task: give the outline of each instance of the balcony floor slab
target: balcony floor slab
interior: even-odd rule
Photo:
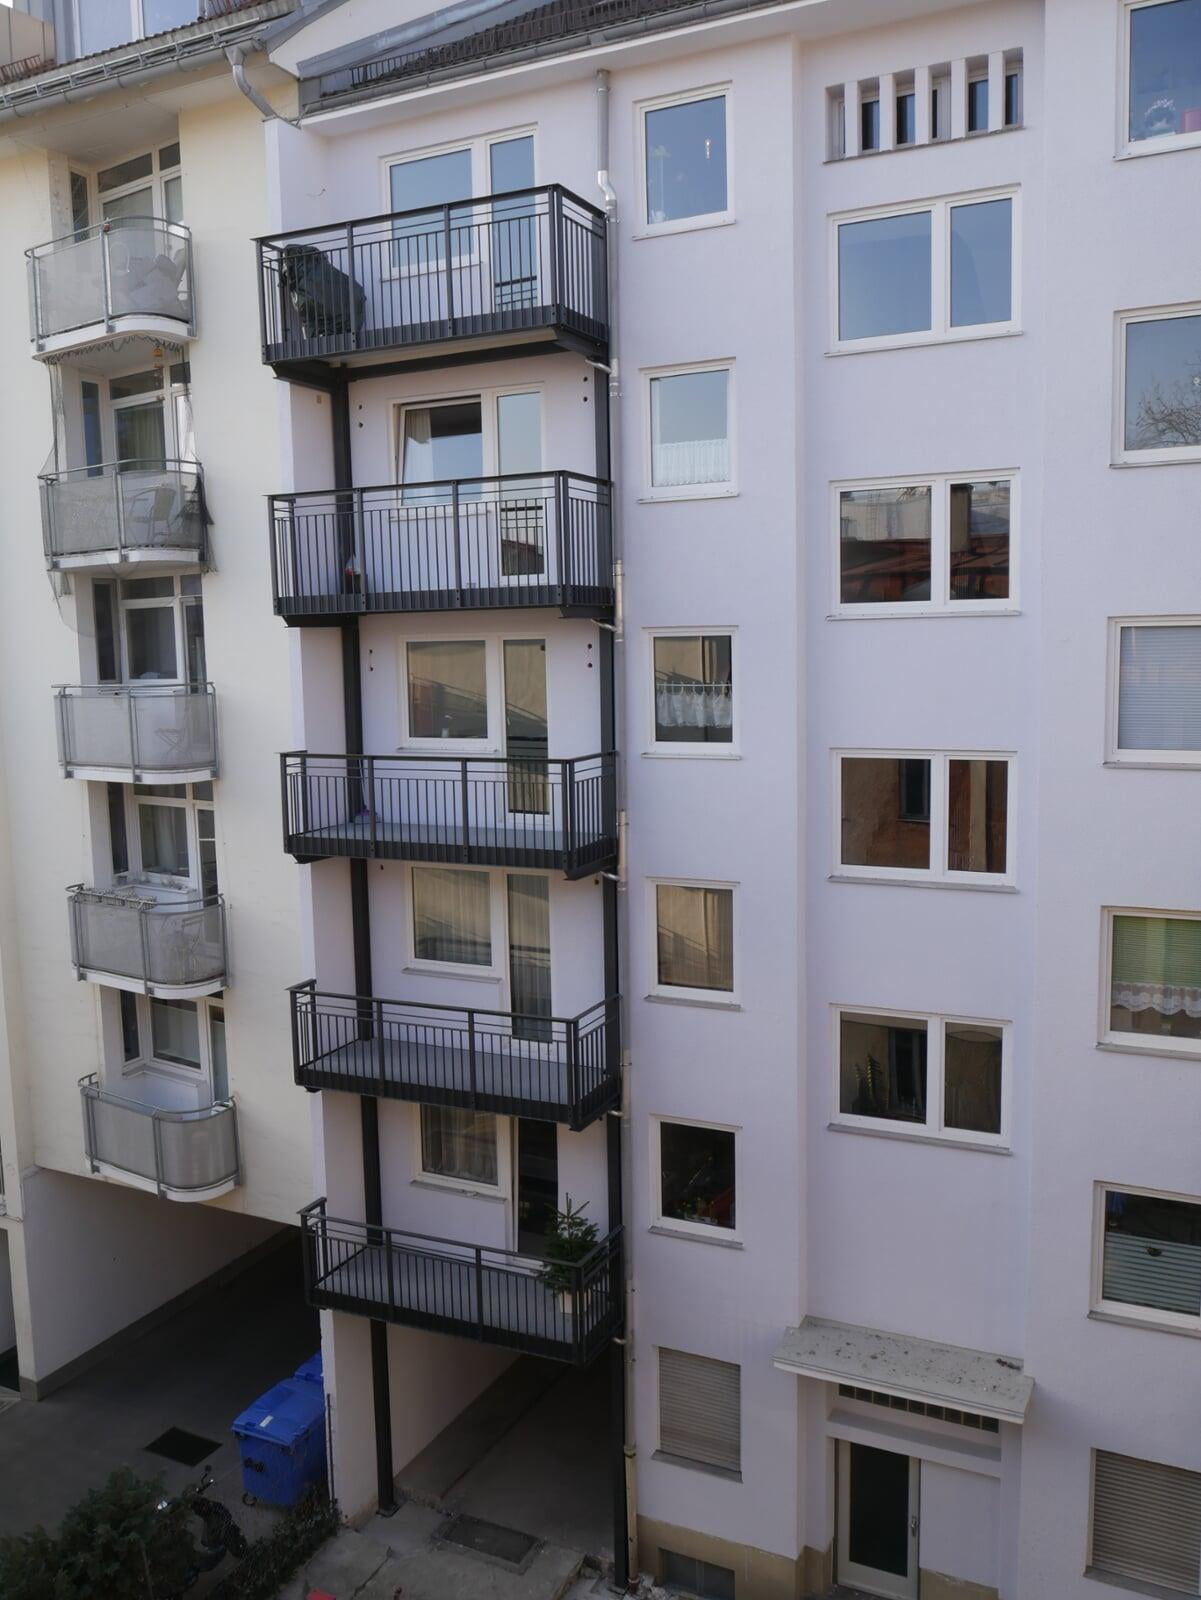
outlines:
[[[502,826],[447,827],[415,820],[400,823],[365,819],[337,823],[288,834],[288,851],[298,858],[311,859],[334,855],[400,860],[461,863],[468,862],[514,868],[559,868],[564,866],[565,842],[562,830],[553,826],[523,828],[518,817]],[[586,860],[577,858],[564,868],[568,876],[584,876],[611,864],[615,857],[615,843],[588,841]]]

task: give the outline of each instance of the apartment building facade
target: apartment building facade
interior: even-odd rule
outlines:
[[[338,1497],[352,1520],[393,1504],[395,1476],[523,1354],[609,1375],[608,1459],[616,1578],[642,1571],[711,1600],[824,1594],[830,1586],[923,1599],[1201,1593],[1201,1456],[1196,1441],[1201,1184],[1195,1168],[1201,888],[1176,851],[1192,827],[1201,628],[1185,499],[1201,451],[1192,180],[1201,142],[1201,0],[813,0],[803,5],[421,8],[325,2],[257,7],[210,87],[180,97],[178,166],[197,282],[196,327],[139,326],[176,441],[168,491],[204,465],[198,546],[50,567],[81,644],[38,625],[31,597],[46,557],[23,546],[3,704],[5,746],[48,756],[5,792],[16,925],[0,945],[12,1053],[92,1051],[92,1011],[69,1012],[60,926],[27,839],[66,803],[81,814],[89,890],[109,883],[117,787],[134,848],[205,845],[205,708],[218,707],[218,881],[234,951],[226,1002],[244,1181],[187,1215],[301,1216],[308,1297],[321,1311]],[[163,675],[191,706],[158,773],[59,744],[66,782],[13,660],[44,659],[47,680],[106,686],[96,589],[169,577],[178,662],[203,571],[205,673]],[[63,418],[48,494],[126,487],[146,437],[135,344],[97,369],[97,340],[34,325]],[[14,1075],[38,1166],[78,1171],[74,1082],[47,1064]],[[155,999],[77,959],[100,992],[101,1094],[123,1056],[121,1018]],[[49,155],[24,204],[69,231],[70,164]],[[115,590],[112,636],[166,650],[169,628],[129,619],[166,595]],[[157,227],[178,225],[167,123],[150,137]],[[59,697],[60,739],[110,732],[82,720],[120,693]],[[14,457],[42,417],[14,395],[6,480],[34,517]],[[548,1265],[545,1229],[581,1207],[592,1236]],[[248,107],[234,80],[247,55],[270,105]],[[142,825],[153,786],[186,820]],[[313,1187],[292,1197],[311,1111]],[[94,152],[92,196],[129,144]],[[51,983],[61,1034],[30,1027]],[[84,384],[105,380],[108,411],[93,425]],[[245,714],[225,704],[219,633]],[[92,425],[126,471],[88,452]],[[125,714],[158,711],[143,682]]]

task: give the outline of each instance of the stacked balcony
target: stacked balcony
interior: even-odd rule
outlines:
[[[202,896],[187,888],[172,889],[148,882],[131,881],[112,889],[96,890],[77,885],[68,890],[72,956],[78,978],[162,998],[195,999],[226,988],[228,967],[224,901],[220,895]]]
[[[156,1105],[151,1098],[128,1098],[102,1091],[94,1074],[80,1082],[87,1161],[91,1171],[177,1201],[211,1200],[230,1191],[239,1183],[240,1163],[236,1110],[232,1100],[221,1100],[208,1106],[183,1109]]]
[[[57,572],[101,568],[124,575],[143,574],[158,566],[204,566],[207,562],[206,515],[200,469],[195,464],[172,461],[122,461],[42,475],[41,482],[43,533],[48,568]]]
[[[400,1325],[441,1332],[578,1365],[589,1363],[620,1329],[622,1310],[622,1230],[614,1229],[579,1263],[540,1264],[514,1252],[328,1217],[325,1200],[317,1200],[301,1212],[306,1299],[316,1308],[349,1312]]]
[[[349,616],[555,606],[565,616],[601,617],[611,613],[614,601],[609,485],[581,474],[555,471],[544,474],[455,480],[273,496],[269,502],[274,610],[291,625],[337,623]]]
[[[263,359],[282,376],[300,378],[344,362],[371,363],[374,370],[450,364],[529,352],[535,345],[599,356],[608,341],[604,214],[557,184],[275,235],[258,241]]]
[[[215,694],[212,685],[162,685],[140,683],[57,687],[55,701],[60,768],[66,777],[118,783],[178,784],[210,781],[218,772]]]
[[[286,850],[302,862],[333,857],[555,870],[572,880],[613,867],[617,851],[615,757],[609,752],[561,760],[515,756],[444,757],[428,755],[349,756],[290,752],[281,757]]]
[[[86,348],[115,335],[181,343],[195,335],[191,233],[183,224],[152,217],[111,218],[27,250],[32,341],[37,356],[49,358]]]

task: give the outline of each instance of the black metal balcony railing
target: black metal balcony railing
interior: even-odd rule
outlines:
[[[169,1110],[101,1091],[95,1073],[80,1080],[87,1159],[93,1171],[106,1166],[144,1185],[153,1184],[157,1194],[177,1199],[208,1198],[235,1186],[239,1180],[240,1162],[236,1110],[231,1098],[200,1109]]]
[[[58,686],[55,697],[59,758],[64,775],[101,773],[118,781],[157,783],[207,780],[218,771],[215,692],[212,685],[132,684]]]
[[[195,334],[191,234],[185,225],[151,217],[126,217],[107,220],[27,250],[32,336],[39,351],[47,339],[99,324],[112,332],[123,319],[164,318]]]
[[[290,989],[295,1082],[308,1090],[326,1089],[561,1122],[578,1131],[620,1103],[619,1001],[614,996],[569,1019],[320,992],[312,980]]]
[[[222,896],[157,900],[134,885],[100,892],[77,884],[69,890],[72,955],[78,974],[121,979],[145,993],[183,996],[210,993],[225,986],[227,975],[225,908]]]
[[[567,878],[582,877],[614,863],[617,841],[615,758],[609,753],[566,759],[541,759],[524,756],[332,755],[291,752],[281,756],[285,849],[302,861],[334,856],[561,870]]]
[[[546,1264],[510,1251],[430,1237],[328,1217],[323,1198],[301,1211],[306,1299],[313,1307],[355,1313],[404,1325],[455,1334],[486,1343],[582,1365],[591,1360],[622,1327],[622,1234],[614,1229],[581,1262],[556,1268],[554,1287],[543,1278]]]
[[[161,560],[203,564],[207,558],[206,518],[200,468],[195,464],[175,461],[135,460],[77,468],[41,476],[43,534],[48,566],[54,568],[97,565],[121,565],[133,560]]]
[[[467,338],[494,338],[549,330],[568,343],[590,350],[603,348],[608,333],[604,213],[556,184],[274,235],[258,241],[263,360],[275,364],[404,349]]]
[[[561,470],[545,473],[279,495],[270,499],[272,573],[275,611],[291,623],[330,621],[356,614],[543,606],[558,606],[566,613],[598,615],[613,609],[610,485],[593,478]]]

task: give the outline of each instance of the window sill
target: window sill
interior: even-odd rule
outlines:
[[[498,972],[485,972],[450,965],[435,964],[423,965],[412,962],[405,964],[401,969],[404,974],[429,978],[441,978],[451,981],[464,981],[496,986],[503,980]]]
[[[735,1012],[741,1012],[743,1008],[741,1004],[732,1000],[722,1000],[688,996],[648,993],[644,997],[647,1002],[672,1006],[694,1007]]]
[[[657,1448],[652,1454],[653,1460],[720,1478],[733,1482],[743,1482],[741,1470],[729,1469],[685,1458]]]
[[[1160,1320],[1151,1312],[1141,1316],[1134,1311],[1126,1312],[1106,1307],[1092,1307],[1088,1314],[1090,1320],[1117,1325],[1136,1328],[1151,1332],[1181,1335],[1187,1338],[1201,1338],[1201,1317],[1194,1326]]]
[[[739,497],[739,490],[735,488],[721,487],[710,489],[698,486],[682,486],[676,490],[649,493],[639,496],[636,503],[642,505],[702,500],[724,500]]]
[[[1025,331],[1021,328],[1006,325],[992,332],[977,330],[956,334],[927,334],[894,338],[867,339],[833,346],[825,351],[826,358],[832,358],[887,351],[897,351],[940,346],[953,346],[969,343],[1021,337]]]
[[[1009,882],[967,881],[939,878],[877,876],[836,872],[828,874],[828,882],[848,884],[864,884],[880,886],[963,891],[996,894],[1019,894],[1017,886]]]
[[[659,224],[643,224],[629,237],[635,242],[733,226],[737,220],[735,215],[728,213],[720,213]]]
[[[1111,755],[1104,760],[1103,766],[1110,769],[1187,771],[1196,772],[1201,766],[1201,751],[1192,760],[1184,759],[1182,752],[1174,758],[1152,759],[1147,757],[1123,756]]]
[[[410,1180],[410,1187],[441,1193],[450,1192],[498,1204],[506,1203],[506,1196],[498,1190],[490,1187],[478,1186],[465,1181],[439,1178],[432,1174]]]
[[[1147,451],[1147,459],[1129,458],[1114,459],[1109,463],[1111,470],[1143,469],[1147,468],[1195,465],[1201,463],[1201,450],[1185,447],[1168,454]]]
[[[980,1142],[932,1132],[909,1132],[890,1127],[871,1127],[839,1121],[830,1121],[826,1126],[826,1131],[885,1139],[914,1144],[996,1155],[1011,1156],[1015,1153],[1010,1145],[999,1143]]]
[[[1115,161],[1125,161],[1201,148],[1201,133],[1162,136],[1144,141],[1131,141],[1115,154]]]
[[[833,611],[826,614],[826,621],[845,622],[891,620],[934,620],[985,617],[992,618],[1001,617],[1012,618],[1022,614],[1019,608],[1011,606],[995,607],[965,605],[958,609],[921,609],[917,606],[907,607],[895,607],[883,606],[871,611]]]
[[[710,746],[699,745],[695,747],[682,746],[678,748],[658,748],[641,751],[642,759],[739,761],[743,758],[740,751],[728,748],[716,749]]]
[[[1131,1036],[1131,1042],[1115,1039],[1105,1039],[1099,1040],[1096,1047],[1098,1051],[1123,1055],[1154,1056],[1201,1063],[1201,1040],[1196,1049],[1188,1049],[1178,1045],[1135,1042],[1135,1036]]]
[[[718,1230],[713,1230],[712,1234],[676,1227],[664,1222],[648,1225],[647,1232],[651,1234],[739,1251],[745,1249],[744,1243],[736,1237],[720,1237]]]

